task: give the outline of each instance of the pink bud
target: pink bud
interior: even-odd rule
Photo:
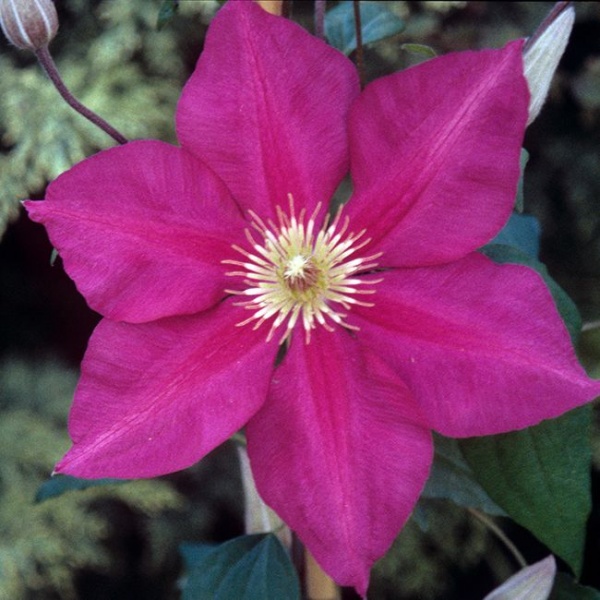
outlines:
[[[58,27],[58,16],[52,0],[0,0],[0,25],[5,35],[12,44],[19,48],[34,51],[49,44],[56,34]]]

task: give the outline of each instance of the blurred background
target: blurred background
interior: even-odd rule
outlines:
[[[192,469],[166,477],[75,491],[36,504],[35,495],[69,445],[66,421],[79,366],[88,338],[99,318],[86,305],[63,270],[59,259],[51,266],[52,249],[42,227],[27,220],[18,201],[43,197],[46,183],[83,158],[114,143],[62,102],[30,53],[14,49],[0,39],[0,420],[0,600],[177,599],[182,567],[177,547],[184,541],[220,541],[243,533],[243,506],[235,449],[227,444]],[[544,110],[528,131],[525,146],[531,155],[525,177],[525,213],[538,217],[542,227],[541,256],[550,272],[576,302],[584,320],[579,355],[593,376],[600,377],[600,2],[576,2],[577,22]],[[77,97],[131,139],[152,137],[176,143],[173,116],[179,94],[201,51],[206,28],[221,3],[211,0],[183,0],[176,15],[158,29],[157,22],[162,0],[56,0],[61,27],[50,48],[66,82]],[[373,576],[371,600],[480,599],[517,569],[502,545],[469,513],[444,501],[429,501],[434,516],[427,533],[411,521]],[[368,80],[423,60],[400,48],[405,43],[426,44],[438,53],[502,45],[509,40],[530,35],[553,5],[549,2],[414,2],[386,2],[405,23],[404,32],[364,49]],[[600,530],[599,481],[600,437],[595,430],[593,484],[595,508],[590,520],[583,582],[600,589]],[[544,549],[524,531],[509,525],[507,531],[529,561],[544,557]],[[312,30],[312,1],[293,1],[291,17]]]

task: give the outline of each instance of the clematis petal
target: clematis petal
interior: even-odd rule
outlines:
[[[386,551],[413,509],[427,477],[431,463],[432,445],[430,434],[408,389],[380,359],[362,351],[358,343],[342,330],[332,333],[317,327],[308,345],[299,335],[293,340],[288,353],[275,372],[267,403],[250,421],[246,429],[249,455],[257,486],[262,497],[298,535],[324,569],[341,585],[354,586],[361,595],[365,595],[371,567]]]
[[[177,132],[182,145],[193,151],[222,177],[235,197],[244,207],[253,209],[263,218],[275,218],[274,207],[288,205],[288,194],[292,194],[298,206],[306,207],[309,213],[319,201],[327,203],[348,168],[347,119],[350,103],[359,93],[358,78],[352,63],[344,56],[288,20],[268,14],[254,2],[236,1],[223,6],[215,17],[207,34],[205,45],[195,71],[185,87],[177,109]]]
[[[529,92],[523,73],[522,42],[514,42],[499,50],[449,54],[374,82],[367,87],[352,108],[350,122],[351,168],[356,193],[348,205],[348,215],[367,230],[373,241],[372,250],[384,252],[379,266],[422,266],[457,259],[487,243],[505,223],[514,204],[519,174],[519,156],[528,113]]]
[[[91,307],[110,319],[142,322],[176,314],[193,313],[210,307],[223,298],[227,282],[221,261],[231,253],[230,241],[243,238],[244,221],[239,210],[218,178],[188,152],[161,142],[139,141],[102,152],[83,161],[49,185],[45,201],[27,201],[25,205],[32,220],[45,224],[51,241],[63,259],[65,269],[74,280]]]
[[[127,478],[151,477],[187,468],[240,429],[262,404],[266,396],[277,345],[266,343],[264,332],[234,326],[246,316],[246,311],[228,301],[200,315],[167,318],[153,323],[133,324],[103,320],[94,332],[82,365],[82,373],[69,419],[69,431],[74,444],[56,468],[56,472],[91,478],[110,477]]]
[[[455,437],[486,435],[524,428],[557,416],[600,395],[600,382],[589,379],[580,365],[573,350],[568,333],[540,276],[529,268],[516,265],[498,265],[481,255],[474,253],[450,265],[387,272],[377,287],[373,308],[357,307],[353,309],[354,324],[362,328],[357,334],[364,343],[389,361],[417,398],[431,427],[444,435]]]

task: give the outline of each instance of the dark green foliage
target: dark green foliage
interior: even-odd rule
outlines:
[[[239,537],[217,546],[208,547],[204,545],[196,546],[187,545],[181,550],[187,562],[188,573],[183,588],[183,600],[229,600],[233,598],[240,600],[299,600],[300,596],[299,582],[296,573],[287,553],[277,538],[271,534],[259,534]]]
[[[434,460],[429,478],[422,495],[425,498],[447,499],[462,507],[479,509],[491,515],[501,516],[506,514],[489,496],[476,479],[470,467],[462,455],[457,440],[447,438],[434,434],[435,449]],[[427,523],[419,523],[425,526],[429,529]]]
[[[591,405],[570,412],[557,419],[549,420],[529,429],[493,436],[460,440],[459,445],[477,479],[493,500],[507,512],[510,517],[530,531],[552,551],[565,560],[577,575],[581,572],[587,520],[591,507],[590,473],[591,461],[591,449],[589,436],[591,423]]]
[[[578,584],[570,577],[563,573],[557,573],[553,590],[550,596],[549,600],[600,600],[600,592],[592,588]]]

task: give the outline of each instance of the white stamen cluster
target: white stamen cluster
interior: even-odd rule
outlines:
[[[246,236],[251,248],[250,252],[237,245],[232,246],[245,259],[222,261],[240,268],[226,274],[235,277],[243,277],[245,288],[241,290],[226,290],[232,294],[251,298],[239,303],[254,313],[249,318],[239,323],[239,327],[255,321],[254,330],[273,317],[267,342],[281,325],[285,327],[280,343],[287,340],[298,321],[304,327],[306,344],[310,341],[310,332],[319,324],[331,332],[334,324],[356,331],[357,327],[346,322],[347,312],[352,305],[373,306],[360,300],[356,296],[375,293],[374,289],[365,289],[360,286],[375,284],[382,280],[365,276],[378,265],[374,262],[381,254],[352,258],[357,252],[369,243],[371,239],[363,239],[365,232],[347,233],[348,218],[341,222],[341,209],[330,224],[328,217],[319,231],[315,233],[315,222],[321,208],[320,203],[310,218],[306,219],[306,211],[302,210],[296,218],[292,198],[290,194],[289,216],[277,206],[278,223],[262,221],[254,212],[250,211],[251,225],[260,234],[261,240],[257,241],[250,230],[246,230]]]

